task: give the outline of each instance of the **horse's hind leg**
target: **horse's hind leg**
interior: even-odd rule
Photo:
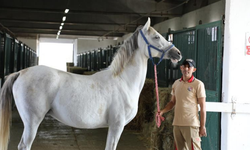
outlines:
[[[18,146],[18,150],[30,150],[31,148],[31,146],[34,140],[39,126],[48,111],[48,108],[43,108],[39,109],[39,107],[35,107],[36,104],[29,104],[29,106],[20,105],[20,104],[18,101],[17,104],[18,111],[23,122],[24,126],[23,134],[20,142]],[[41,104],[42,103],[38,104],[41,105]]]
[[[20,142],[18,146],[18,150],[30,150],[31,148],[31,146],[35,138],[39,124],[26,124],[25,126],[24,124],[24,129],[22,137]]]

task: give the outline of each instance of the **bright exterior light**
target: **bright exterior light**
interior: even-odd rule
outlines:
[[[62,30],[62,26],[60,26],[59,29]]]
[[[66,71],[66,62],[73,62],[73,43],[46,43],[43,42],[39,43],[39,50],[40,55],[39,56],[39,65],[44,65],[48,66],[61,70]],[[59,53],[61,57],[57,57],[55,62],[55,55],[56,57]]]
[[[65,23],[61,23],[61,26],[65,25],[63,24]]]
[[[66,20],[66,16],[65,15],[62,19],[64,22]]]
[[[68,13],[69,11],[69,9],[65,9],[65,13]]]

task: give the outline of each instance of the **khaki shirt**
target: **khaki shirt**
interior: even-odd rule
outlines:
[[[175,81],[172,87],[172,90],[171,94],[175,96],[176,101],[175,108],[175,114],[174,118],[173,125],[180,126],[194,126],[199,127],[200,125],[199,117],[198,112],[198,98],[205,97],[206,97],[205,88],[203,82],[197,79],[194,79],[191,83],[182,81],[180,79]]]

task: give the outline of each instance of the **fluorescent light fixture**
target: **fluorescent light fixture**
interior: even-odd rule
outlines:
[[[113,40],[118,40],[118,37],[114,37]]]
[[[65,21],[66,20],[66,16],[63,16],[62,20]]]
[[[60,32],[58,32],[57,34],[59,37],[60,33]]]
[[[69,11],[69,9],[65,9],[65,13],[68,13]]]
[[[62,30],[62,26],[60,26],[59,29]]]
[[[65,23],[61,23],[61,26],[65,25],[63,24]]]
[[[55,38],[58,39],[60,37],[58,36]]]

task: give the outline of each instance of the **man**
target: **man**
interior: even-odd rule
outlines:
[[[175,81],[172,87],[172,93],[171,91],[172,96],[171,100],[159,114],[162,115],[171,110],[175,105],[175,114],[173,122],[173,127],[174,125],[173,131],[175,143],[178,150],[201,150],[201,141],[200,137],[206,136],[206,129],[205,125],[206,121],[206,112],[205,97],[206,99],[205,88],[203,82],[195,78],[193,74],[196,70],[195,65],[195,61],[191,59],[185,59],[180,67],[182,74],[182,78]],[[200,120],[198,113],[198,103],[200,106]]]

